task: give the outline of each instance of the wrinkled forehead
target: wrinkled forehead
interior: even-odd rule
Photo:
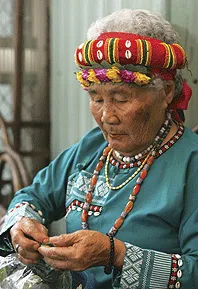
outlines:
[[[90,86],[87,91],[90,95],[101,94],[107,94],[110,96],[117,95],[115,94],[124,95],[128,95],[128,96],[136,94],[149,94],[149,93],[153,94],[155,90],[147,86],[145,87],[141,87],[137,85],[133,84],[124,83],[120,84],[121,83],[116,83],[106,82],[108,83],[103,83],[97,84],[95,83]]]

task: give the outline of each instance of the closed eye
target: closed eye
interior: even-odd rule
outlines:
[[[102,98],[98,96],[93,94],[94,95],[90,95],[91,102],[92,101],[98,103],[99,103],[103,102],[103,98]]]
[[[125,100],[115,99],[116,102],[121,103],[125,103],[129,100]]]
[[[128,99],[124,98],[114,98],[114,101],[118,103],[124,103],[128,102]]]
[[[92,101],[99,103],[103,102],[103,99],[95,99]]]

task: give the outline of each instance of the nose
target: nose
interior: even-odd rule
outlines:
[[[111,103],[104,103],[102,111],[102,115],[101,120],[103,123],[110,124],[119,124],[119,117],[118,117],[116,112],[113,107],[113,104]]]

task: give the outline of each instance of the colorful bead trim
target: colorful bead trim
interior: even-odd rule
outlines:
[[[121,65],[126,65],[130,64],[137,65],[148,66],[154,68],[169,69],[173,70],[183,68],[187,63],[187,57],[185,52],[183,48],[178,44],[169,44],[165,43],[160,40],[153,38],[148,37],[144,37],[139,35],[128,33],[109,32],[101,34],[96,40],[90,40],[83,43],[76,49],[75,55],[75,59],[76,63],[80,68],[89,67],[93,67],[93,65],[100,64],[104,61],[112,65],[118,63]]]
[[[179,126],[177,131],[175,135],[157,151],[156,152],[156,158],[157,158],[164,153],[170,148],[180,139],[184,132],[184,127],[182,123],[178,123],[178,127]]]
[[[107,69],[87,69],[77,72],[76,75],[77,79],[80,83],[83,88],[83,89],[87,90],[87,89],[91,84],[95,83],[99,84],[104,82],[123,83],[134,83],[141,86],[144,85],[148,84],[150,81],[152,79],[144,74],[137,72],[133,72],[126,70],[122,70],[118,69],[115,65],[111,68]]]
[[[81,211],[83,210],[84,202],[78,201],[80,200],[75,199],[75,200],[71,202],[71,203],[66,209],[66,211],[67,215],[68,215],[70,211],[74,210]],[[89,216],[93,215],[97,217],[98,216],[100,215],[102,211],[102,207],[97,205],[91,205],[89,208],[88,214]]]
[[[167,288],[171,289],[175,288],[175,286],[177,279],[178,262],[177,258],[174,255],[173,254],[172,257],[172,263],[171,274],[169,282],[169,287]]]
[[[180,268],[183,266],[183,262],[180,255],[176,254],[177,255],[171,255],[172,259],[172,265],[171,274],[169,282],[169,286],[168,289],[179,288],[181,287],[181,285],[180,281],[179,281],[182,276],[182,272]]]
[[[17,203],[14,208],[11,208],[8,212],[7,214],[9,215],[11,213],[17,209],[18,209],[26,205],[27,205],[32,209],[41,217],[43,217],[43,215],[42,211],[36,209],[36,207],[34,205],[24,201],[21,203]],[[42,219],[43,223],[45,223],[45,219],[44,218]]]

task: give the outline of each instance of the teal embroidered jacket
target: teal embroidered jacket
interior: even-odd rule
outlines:
[[[158,288],[162,289],[169,288],[172,261],[171,254],[181,254],[180,266],[176,282],[181,289],[198,289],[198,136],[187,128],[183,132],[179,132],[162,148],[158,157],[152,166],[145,181],[141,187],[141,191],[138,195],[133,209],[115,237],[125,242],[127,249],[123,268],[119,283],[117,277],[105,275],[102,267],[89,268],[97,280],[97,288],[109,289],[113,288],[154,289]],[[45,168],[39,172],[33,181],[32,185],[17,192],[11,203],[3,225],[1,229],[0,245],[3,246],[3,237],[6,231],[19,219],[24,215],[35,218],[47,226],[52,222],[61,218],[66,215],[66,231],[71,232],[81,229],[81,205],[85,200],[86,192],[95,167],[104,149],[107,145],[99,128],[95,128],[82,138],[80,142],[65,150]],[[134,185],[138,175],[124,187],[118,190],[112,191],[106,186],[104,168],[100,172],[89,214],[89,228],[104,233],[108,232],[123,210]],[[111,183],[115,186],[120,184],[134,172],[137,168],[121,169],[110,163],[108,172]]]

